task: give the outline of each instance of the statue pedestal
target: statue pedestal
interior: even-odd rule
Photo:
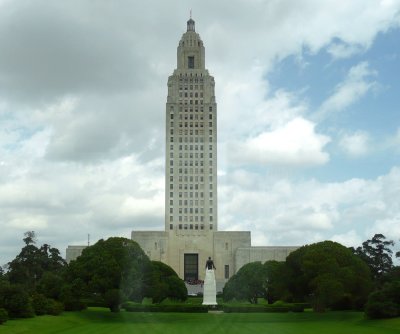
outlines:
[[[206,269],[206,273],[204,282],[203,295],[203,305],[217,305],[216,296],[216,284],[214,270],[212,270]]]

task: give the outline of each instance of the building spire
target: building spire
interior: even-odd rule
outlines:
[[[195,29],[195,22],[192,18],[192,11],[190,8],[190,18],[187,22],[187,31],[193,31],[194,33]]]

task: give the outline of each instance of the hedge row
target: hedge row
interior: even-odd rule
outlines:
[[[208,307],[200,305],[161,305],[157,304],[151,305],[133,304],[123,305],[124,309],[129,312],[172,312],[195,313],[208,313]]]
[[[232,305],[226,304],[224,305],[218,305],[212,309],[222,310],[226,313],[276,313],[299,312],[303,312],[306,304],[289,304],[281,306],[267,305]],[[207,313],[209,309],[209,306],[197,305],[171,305],[153,304],[149,305],[125,303],[122,307],[129,312],[171,312],[194,313]]]

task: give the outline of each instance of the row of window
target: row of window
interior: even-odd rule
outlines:
[[[179,112],[180,116],[182,114],[186,115],[190,112],[191,113],[195,112],[195,114],[199,112],[199,110],[202,114],[204,110],[203,106],[197,107],[183,107],[181,104],[179,107]],[[174,110],[174,106],[170,106],[170,116],[172,115],[173,117]],[[213,107],[211,106],[209,106],[209,111],[210,113],[213,111]],[[201,117],[201,114],[200,115]]]
[[[185,175],[191,174],[189,175],[195,175],[195,178],[197,178],[197,181],[195,182],[204,182],[205,179],[203,175],[205,174],[201,173],[198,173],[198,169],[188,168],[179,168],[176,172],[180,175],[186,174]],[[170,168],[170,175],[173,175],[174,173],[174,169],[172,168]],[[209,182],[211,182],[213,181],[212,176],[209,176]]]
[[[199,128],[198,127],[202,128],[206,126],[206,122],[179,122],[178,125],[181,129],[183,127],[188,128],[188,127],[192,128],[195,127]],[[174,124],[172,121],[170,124],[171,131],[173,131]],[[212,122],[209,122],[208,125],[210,127],[214,126],[213,125]],[[173,134],[173,132],[170,133]]]
[[[203,99],[197,100],[199,99],[192,100],[194,99],[185,99],[181,98],[180,100],[179,98],[179,104],[183,106],[184,105],[203,105],[204,103]]]
[[[202,192],[180,192],[178,193],[178,197],[180,198],[184,197],[185,198],[204,198],[204,192],[200,191]],[[170,192],[170,198],[172,198],[174,196],[173,192]],[[212,198],[212,192],[210,192],[209,195],[210,198]],[[210,185],[210,189],[212,189],[212,185]]]
[[[189,136],[185,137],[179,136],[178,138],[178,142],[181,143],[204,143],[204,139],[206,139],[202,136]],[[208,142],[212,144],[214,142],[212,137],[208,137]],[[175,145],[171,144],[170,147],[171,150],[173,150]],[[190,130],[191,135],[192,133],[192,131],[194,130]],[[201,129],[200,131],[204,133],[203,129],[202,131]],[[199,130],[195,130],[197,135],[197,131]]]
[[[189,151],[198,150],[202,150],[204,149],[204,145],[200,144],[201,145],[184,144],[186,145],[179,144],[178,148],[180,151],[183,150],[191,150]],[[210,143],[208,148],[209,150],[213,150],[213,146],[212,143]]]
[[[182,90],[179,94],[180,98],[181,97],[189,98],[187,97],[194,98],[192,97],[199,98],[197,97],[203,98],[203,92],[197,93],[199,92],[193,92],[195,93],[191,92],[190,93],[186,92],[182,92]]]
[[[190,208],[195,209],[196,207],[200,210],[204,210],[205,207],[206,209],[206,202],[204,199],[200,200],[196,199],[197,200],[183,200],[185,201],[179,200],[179,203],[186,203],[186,205],[184,206],[179,206],[175,207],[175,210],[178,209],[180,214],[184,213],[181,211],[186,209],[190,210]],[[174,211],[174,207],[170,205],[169,210],[169,211],[171,215]],[[213,207],[213,201],[211,198],[209,201],[209,206],[207,207]],[[200,212],[203,213],[204,213],[204,211]]]
[[[195,168],[179,168],[178,170],[178,174],[182,175],[183,174],[197,175],[194,177],[198,180],[194,182],[205,182],[203,181],[207,178],[204,177],[204,169],[200,168],[201,169]],[[211,184],[213,182],[213,178],[210,174],[208,179]],[[170,174],[173,175],[174,173],[174,169],[172,168],[170,168]]]
[[[179,190],[203,190],[204,188],[204,184],[200,184],[198,183],[194,184],[190,184],[184,183],[186,184],[179,183],[179,187],[178,185]],[[173,190],[173,184],[170,184],[169,187],[170,190]],[[212,187],[212,184],[208,185],[211,187]]]
[[[183,207],[185,208],[180,207],[178,210],[180,215],[181,214],[183,213],[186,214],[204,214],[204,207],[194,207],[187,208],[189,207]],[[213,212],[213,208],[211,207],[209,207],[209,213],[212,214]],[[170,208],[170,214],[173,214],[173,208]],[[212,200],[210,200],[211,204],[210,204],[212,207]]]
[[[202,153],[204,152],[196,153],[192,153],[192,151],[189,151],[189,152],[182,153],[184,152],[179,152],[179,154],[175,156],[180,158],[178,159],[198,159],[198,158],[202,159],[207,157],[207,154]],[[208,158],[211,159],[213,158],[213,153],[211,152],[208,153]],[[170,160],[170,165],[172,166],[173,164],[173,160]],[[174,157],[172,152],[172,157],[170,152],[170,159],[171,159]],[[210,166],[212,163],[212,161],[210,161]]]
[[[205,221],[205,217],[202,215],[200,216],[179,216],[178,218],[179,222],[203,222]],[[213,222],[213,216],[208,216],[209,222]],[[173,222],[173,216],[170,216],[170,222]]]
[[[178,224],[178,229],[180,230],[184,229],[185,230],[203,230],[205,229],[205,225],[203,224]],[[209,229],[212,230],[213,230],[213,224],[209,224]],[[170,230],[172,230],[174,229],[174,225],[172,224],[170,224]]]
[[[204,135],[204,130],[183,130],[179,129],[178,133],[180,136],[185,135]],[[213,132],[210,128],[208,132],[210,136],[211,136]],[[170,138],[170,142],[174,142],[174,138],[172,135]],[[209,141],[212,142],[213,142],[212,138],[210,137]],[[172,129],[170,134],[173,135],[173,131]]]
[[[204,160],[188,160],[184,159],[186,160],[179,160],[178,164],[180,165],[178,166],[187,166],[194,167],[192,166],[199,167],[197,166],[203,167],[204,165]],[[187,153],[183,154],[182,152],[182,157],[180,154],[180,159],[183,159],[183,157],[188,158],[190,154],[191,153]],[[173,157],[173,153],[171,151],[170,158]],[[212,174],[212,170],[210,167],[209,173]],[[210,166],[212,165],[212,161],[209,161]],[[171,155],[172,153],[172,157]]]
[[[187,206],[191,207],[198,206],[204,206],[205,202],[204,200],[191,200],[185,199],[183,200],[181,198],[178,202],[180,207],[181,206]],[[169,205],[171,206],[169,207],[173,207],[174,203],[173,199],[170,199]]]
[[[199,114],[201,115],[190,113],[192,114],[185,114],[179,113],[179,120],[203,120],[204,118],[203,114]],[[173,126],[172,120],[173,121],[174,119],[174,115],[172,112],[170,115],[171,122],[171,126]],[[211,112],[209,115],[209,120],[212,120],[213,116]]]

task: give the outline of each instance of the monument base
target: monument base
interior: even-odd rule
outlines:
[[[206,269],[206,273],[204,282],[203,297],[203,305],[217,305],[216,296],[216,284],[214,270],[212,270]]]

